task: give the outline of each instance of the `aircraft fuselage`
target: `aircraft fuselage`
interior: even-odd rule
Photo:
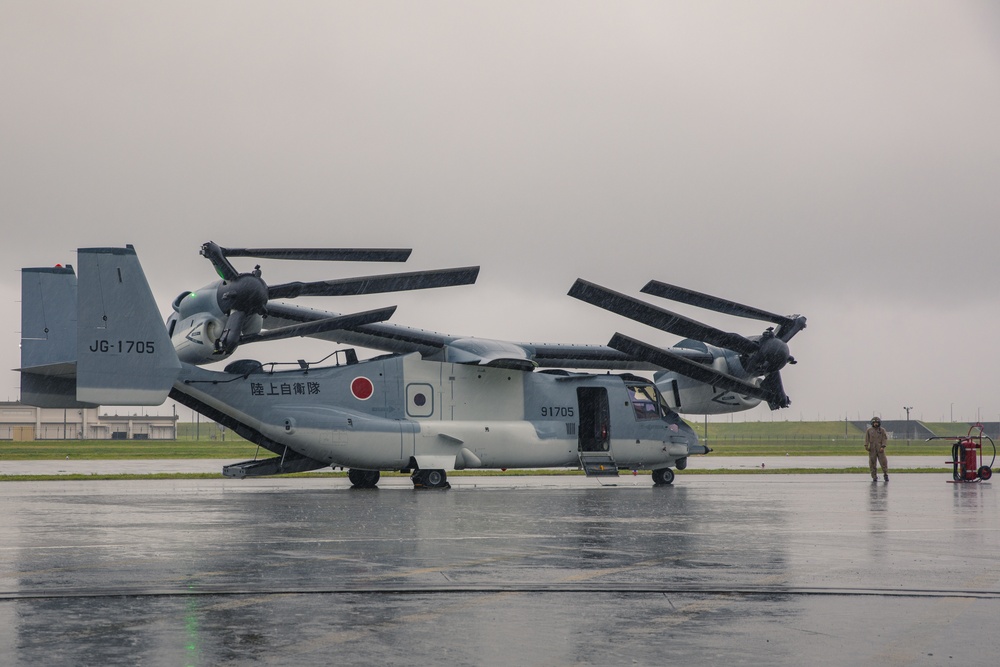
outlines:
[[[186,365],[174,389],[305,457],[331,465],[370,470],[553,467],[577,466],[581,451],[609,452],[619,468],[659,468],[684,465],[682,459],[693,453],[705,453],[692,430],[659,397],[650,381],[633,376],[535,372],[423,360],[416,353],[330,367],[268,372],[263,369],[243,375],[217,372]]]

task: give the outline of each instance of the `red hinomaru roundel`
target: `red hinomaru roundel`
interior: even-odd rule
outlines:
[[[362,400],[367,400],[374,394],[374,387],[371,380],[360,375],[351,382],[351,391],[355,398]]]

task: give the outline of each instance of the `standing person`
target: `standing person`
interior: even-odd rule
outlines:
[[[880,418],[876,417],[871,420],[871,426],[866,430],[865,439],[865,448],[869,455],[869,465],[872,481],[877,483],[877,474],[876,463],[880,464],[885,482],[889,482],[887,459],[885,452],[888,438],[887,433],[882,427]]]

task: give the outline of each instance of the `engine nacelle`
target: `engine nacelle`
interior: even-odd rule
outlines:
[[[176,314],[172,315],[168,323],[168,329],[171,333],[171,342],[180,360],[185,363],[200,365],[211,363],[225,359],[230,355],[215,352],[215,344],[225,327],[224,321],[207,313],[201,313],[184,319],[174,319]]]
[[[673,372],[666,371],[654,373],[654,382],[669,405],[677,412],[683,414],[700,414],[704,415],[727,414],[750,409],[760,404],[760,399],[739,394],[703,383]],[[697,341],[685,340],[677,344],[675,348],[692,349],[704,354],[704,358],[697,360],[720,372],[740,378],[757,385],[757,378],[748,377],[736,353]]]
[[[747,410],[757,406],[761,402],[758,398],[741,395],[697,382],[673,373],[666,373],[656,377],[656,384],[670,406],[678,413],[706,415],[725,414]]]
[[[183,362],[195,365],[202,365],[225,360],[233,353],[216,352],[216,342],[225,330],[229,317],[219,306],[218,291],[226,282],[219,282],[204,287],[194,292],[183,292],[175,299],[172,305],[174,311],[167,320],[167,329],[179,359]],[[264,319],[259,315],[253,314],[244,319],[241,334],[255,334],[261,331]]]

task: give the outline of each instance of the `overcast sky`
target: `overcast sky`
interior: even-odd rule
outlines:
[[[341,311],[398,303],[394,322],[452,333],[517,340],[605,344],[616,330],[668,347],[678,338],[626,321],[565,295],[578,276],[633,295],[652,277],[809,320],[791,347],[799,362],[782,373],[793,407],[773,413],[763,405],[736,420],[905,418],[970,420],[1000,420],[1000,5],[995,2],[648,2],[518,1],[486,2],[50,2],[0,1],[0,296],[8,311],[0,332],[0,369],[18,367],[20,267],[76,263],[76,247],[134,244],[165,315],[174,296],[216,278],[198,247],[210,239],[224,246],[412,247],[407,265],[263,263],[269,283],[476,264],[482,267],[477,286],[375,298],[311,299],[307,304]],[[311,341],[257,346],[240,352],[263,360],[323,357],[332,346]],[[767,325],[659,302],[661,306],[747,336]],[[19,375],[3,369],[0,400],[17,400]]]

